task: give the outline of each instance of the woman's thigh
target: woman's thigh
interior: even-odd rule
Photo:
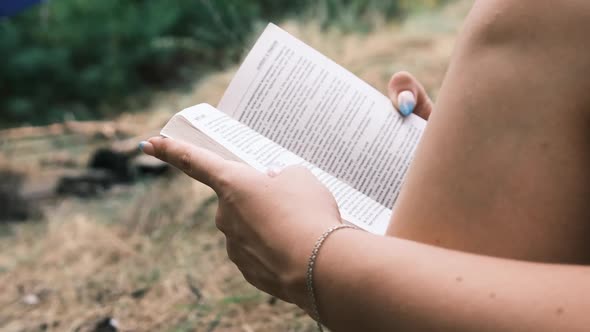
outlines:
[[[590,262],[590,208],[590,115],[590,46],[585,32],[590,31],[590,2],[572,1],[558,8],[550,1],[532,1],[487,0],[476,3],[465,24],[431,118],[394,210],[389,234],[455,249],[498,256],[552,262]]]

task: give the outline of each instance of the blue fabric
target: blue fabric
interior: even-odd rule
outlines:
[[[32,5],[43,1],[45,0],[0,0],[0,17],[12,16]]]

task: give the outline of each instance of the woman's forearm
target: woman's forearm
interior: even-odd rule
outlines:
[[[463,250],[505,257],[515,257],[541,261],[588,262],[588,217],[589,149],[588,132],[590,101],[588,94],[590,61],[587,32],[590,25],[590,1],[570,1],[557,4],[548,1],[481,0],[477,2],[465,24],[429,124],[404,183],[404,187],[396,203],[390,234]],[[320,315],[327,326],[337,331],[583,331],[590,327],[590,266],[533,263],[465,253],[390,237],[380,237],[356,231],[342,230],[327,239],[318,257],[315,276]]]
[[[316,264],[315,282],[320,314],[324,323],[334,331],[425,331],[580,331],[590,326],[590,317],[586,312],[590,305],[590,267],[532,263],[464,253],[390,237],[381,237],[354,230],[342,230],[329,238],[321,250]]]

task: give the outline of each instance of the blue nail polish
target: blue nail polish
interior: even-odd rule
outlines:
[[[139,150],[143,152],[144,147],[147,142],[145,141],[141,141],[138,146]]]
[[[412,113],[415,107],[415,103],[413,101],[409,100],[405,100],[399,105],[400,107],[400,112],[405,116],[407,116]]]

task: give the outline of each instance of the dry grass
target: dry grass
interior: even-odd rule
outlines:
[[[39,331],[44,329],[56,331],[90,331],[96,322],[105,317],[115,317],[122,331],[259,331],[263,330],[306,331],[313,325],[300,311],[283,303],[269,304],[270,297],[246,284],[235,267],[226,260],[224,239],[211,222],[217,202],[208,188],[176,175],[134,188],[122,188],[97,202],[64,200],[51,210],[47,223],[24,225],[15,229],[15,233],[2,240],[0,263],[5,272],[0,275],[0,326],[7,331]],[[100,213],[96,210],[110,208],[119,212]],[[38,303],[30,303],[31,296],[38,299]]]
[[[314,331],[314,323],[298,309],[280,301],[275,303],[270,297],[247,284],[226,257],[224,239],[211,222],[217,202],[209,189],[174,172],[168,177],[141,182],[131,187],[119,187],[95,200],[62,199],[49,202],[43,206],[46,221],[20,224],[0,229],[0,285],[0,331],[91,331],[98,320],[110,317],[116,319],[121,331]],[[404,69],[414,73],[434,96],[444,74],[457,27],[470,1],[459,1],[437,15],[426,13],[416,16],[401,26],[388,24],[367,35],[343,35],[335,31],[322,32],[312,24],[302,26],[294,22],[285,22],[284,27],[382,91],[393,72]],[[132,124],[132,134],[151,135],[178,109],[202,102],[216,104],[233,75],[236,68],[201,79],[188,93],[163,93],[147,112],[124,114],[117,121]],[[31,154],[9,155],[2,147],[0,158],[10,159],[13,167],[34,171],[36,180],[49,172],[41,161],[49,156],[61,154],[81,162],[95,146],[111,142],[80,141],[61,145],[47,139],[34,143],[18,142],[20,152],[26,144]]]

